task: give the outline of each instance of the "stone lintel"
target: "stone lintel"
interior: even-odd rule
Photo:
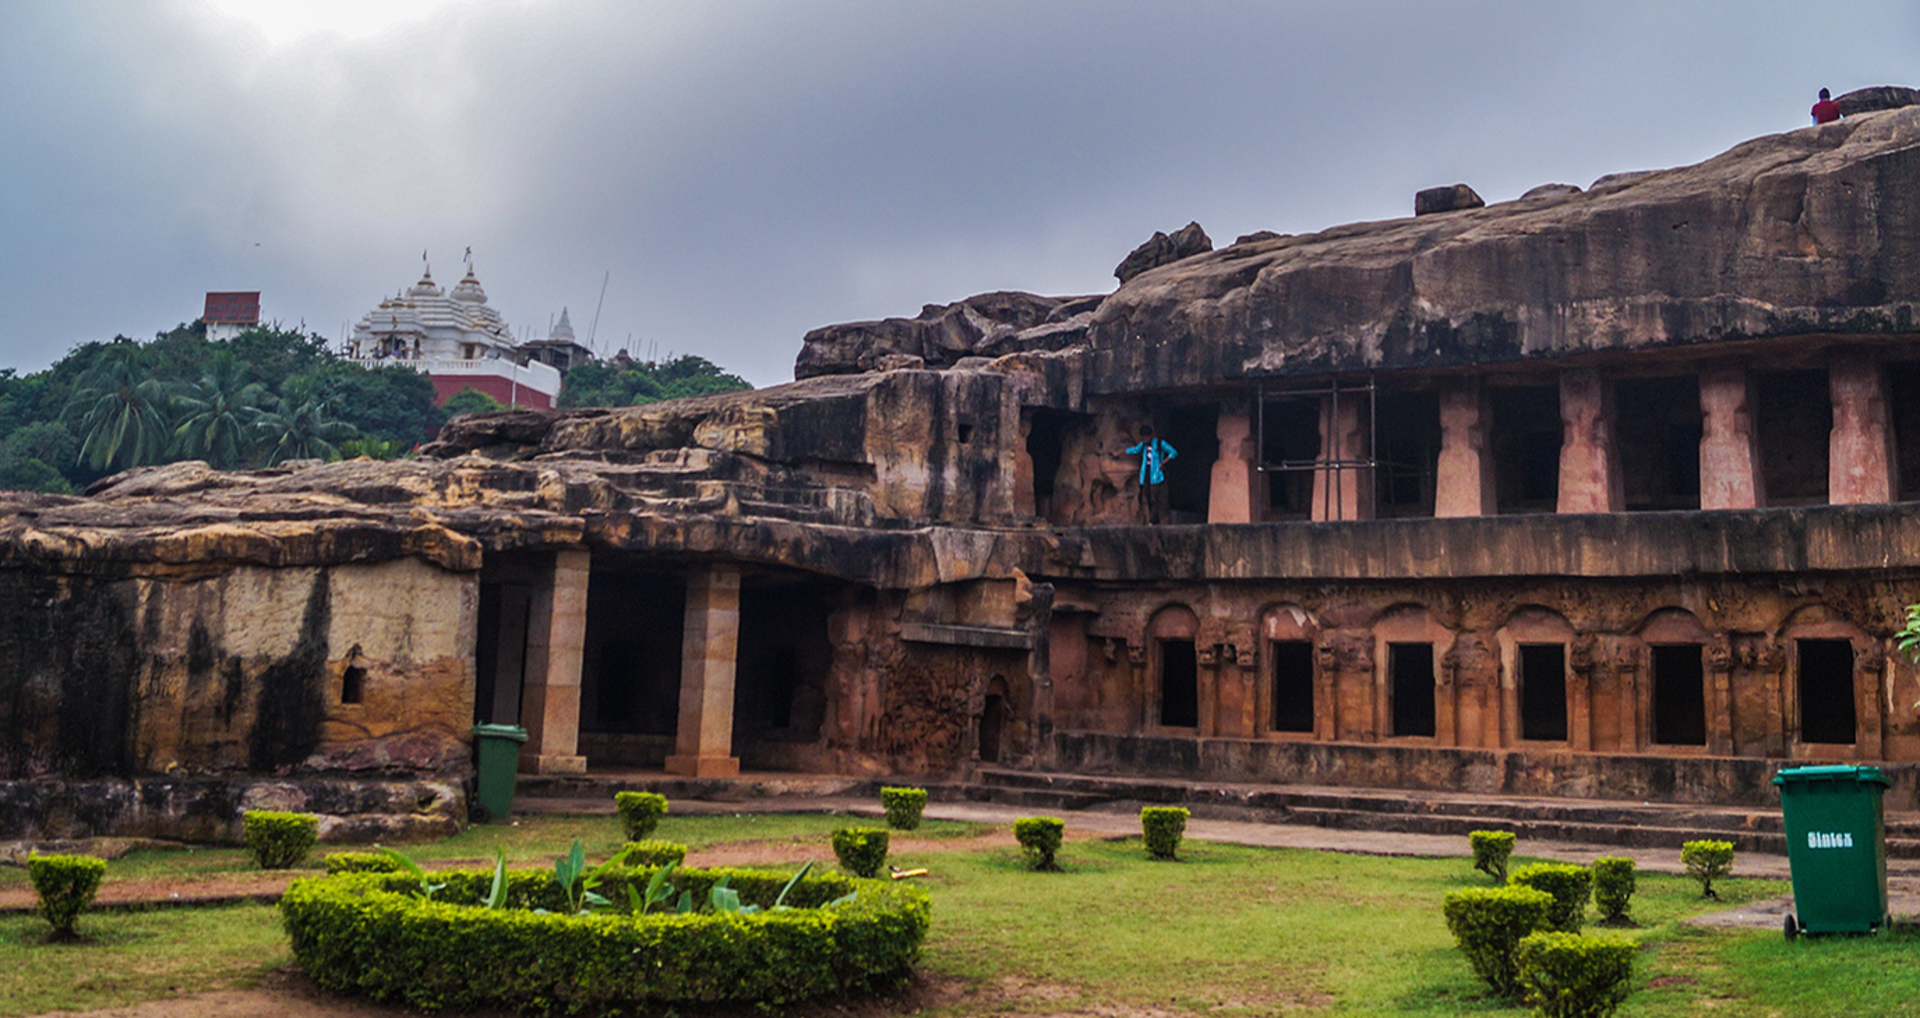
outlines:
[[[909,622],[901,625],[901,640],[911,642],[994,649],[1008,649],[1029,650],[1034,646],[1034,635],[1024,630]]]

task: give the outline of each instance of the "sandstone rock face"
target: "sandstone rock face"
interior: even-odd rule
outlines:
[[[1462,183],[1454,185],[1430,188],[1415,192],[1415,215],[1417,216],[1481,208],[1487,203],[1469,186]]]
[[[1843,116],[1850,117],[1867,113],[1916,105],[1920,105],[1920,90],[1898,86],[1875,86],[1846,93],[1834,99]]]
[[[1132,251],[1115,269],[1114,275],[1123,285],[1146,271],[1212,250],[1213,243],[1197,222],[1191,222],[1173,234],[1157,232],[1148,240]]]
[[[994,356],[1029,349],[1059,349],[1076,341],[1084,331],[1084,316],[1099,304],[1100,297],[1054,298],[1016,292],[997,292],[974,296],[950,305],[927,305],[917,317],[829,326],[808,332],[795,367],[795,379],[887,369],[913,364],[898,358],[918,358],[917,366],[949,368],[962,359],[974,355]]]
[[[1089,392],[1114,394],[1197,385],[1250,376],[1493,363],[1587,351],[1625,350],[1795,334],[1900,332],[1911,329],[1920,288],[1920,233],[1905,225],[1920,213],[1920,197],[1906,183],[1920,167],[1920,108],[1907,107],[1749,141],[1699,165],[1661,172],[1553,202],[1511,202],[1443,216],[1344,226],[1309,235],[1237,245],[1138,277],[1102,303],[1089,329]]]

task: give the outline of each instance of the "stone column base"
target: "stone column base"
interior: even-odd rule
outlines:
[[[740,763],[736,757],[669,755],[665,761],[665,769],[668,773],[692,777],[737,777],[740,772]]]
[[[532,774],[584,774],[587,768],[585,756],[563,755],[539,755],[537,756],[523,756],[520,762],[520,772]]]

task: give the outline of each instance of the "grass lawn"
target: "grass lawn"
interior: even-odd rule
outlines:
[[[1486,997],[1446,932],[1438,903],[1449,890],[1486,883],[1465,858],[1435,859],[1397,859],[1186,842],[1178,862],[1152,862],[1133,841],[1071,841],[1061,850],[1062,873],[1032,873],[1014,849],[955,844],[956,851],[895,854],[898,865],[927,867],[935,919],[921,965],[927,973],[967,988],[931,1012],[937,1018],[1029,1013],[1203,1014],[1220,1018],[1273,1014],[1392,1015],[1521,1015],[1529,1012]],[[1642,873],[1632,911],[1644,928],[1626,933],[1643,943],[1633,992],[1620,1016],[1888,1016],[1913,1014],[1920,997],[1920,933],[1785,942],[1777,931],[1703,930],[1677,924],[1685,915],[1785,893],[1783,882],[1733,879],[1721,884],[1722,904],[1700,902],[1695,884],[1680,878]],[[43,944],[44,922],[24,917],[0,919],[0,1016],[98,1007],[248,983],[287,961],[287,948],[271,908],[239,907],[95,913],[81,920],[91,943],[71,946]],[[615,819],[542,818],[409,848],[417,859],[482,859],[499,846],[518,862],[542,865],[578,837],[602,857],[622,840]],[[794,845],[810,856],[849,818],[823,815],[668,816],[655,836],[703,847],[743,841]],[[110,865],[108,879],[205,873],[247,865],[238,851],[147,852]],[[929,823],[914,835],[968,840],[982,831],[976,825]]]

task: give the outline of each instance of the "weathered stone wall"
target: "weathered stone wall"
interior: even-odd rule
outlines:
[[[411,558],[369,565],[275,569],[247,565],[195,578],[58,578],[9,569],[0,577],[0,777],[23,778],[316,771],[463,773],[473,705],[474,578]]]
[[[1584,753],[1652,753],[1664,756],[1743,756],[1825,760],[1920,761],[1920,670],[1899,655],[1891,642],[1920,583],[1915,574],[1878,578],[1802,574],[1729,577],[1600,579],[1506,577],[1441,581],[1221,582],[1128,590],[1060,583],[1059,598],[1081,610],[1057,616],[1051,630],[1055,719],[1061,730],[1184,738],[1225,737],[1478,748],[1534,746]],[[1825,640],[1851,647],[1855,738],[1846,743],[1802,739],[1796,649],[1799,640]],[[1698,744],[1657,741],[1652,646],[1698,647],[1706,719]],[[1521,725],[1521,678],[1516,648],[1523,643],[1563,647],[1567,734],[1544,742],[1527,739]],[[1395,733],[1388,648],[1391,643],[1430,643],[1433,648],[1433,735]],[[1275,731],[1274,639],[1303,640],[1314,645],[1313,731]],[[1191,640],[1197,648],[1200,724],[1168,728],[1160,724],[1156,639]]]

